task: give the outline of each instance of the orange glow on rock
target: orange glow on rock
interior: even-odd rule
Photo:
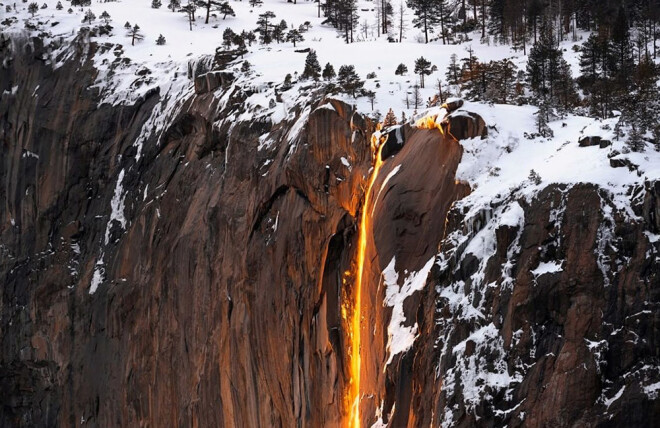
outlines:
[[[360,406],[361,344],[361,296],[367,245],[367,238],[371,219],[368,215],[371,211],[369,207],[373,186],[383,163],[380,155],[385,144],[380,144],[379,132],[372,135],[372,149],[376,154],[371,174],[369,179],[361,214],[358,243],[358,249],[356,263],[356,277],[354,291],[354,299],[352,316],[350,326],[350,362],[349,366],[350,377],[349,390],[347,396],[347,400],[349,407],[349,413],[348,428],[361,428]]]
[[[442,124],[437,122],[438,115],[429,115],[417,120],[415,124],[416,127],[424,129],[436,129],[440,130],[440,132],[444,134],[444,130],[441,125]]]

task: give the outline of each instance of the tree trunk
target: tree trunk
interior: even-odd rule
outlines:
[[[207,24],[209,23],[211,4],[211,0],[209,0],[207,1],[206,10],[206,15],[205,24]]]
[[[485,39],[486,35],[485,26],[485,15],[486,17],[485,10],[485,4],[486,0],[482,0],[482,39]]]
[[[443,44],[446,44],[445,32],[444,27],[444,10],[443,3],[440,3],[440,16],[441,32],[442,36]]]

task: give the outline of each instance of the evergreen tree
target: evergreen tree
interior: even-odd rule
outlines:
[[[152,0],[151,7],[155,9],[159,9],[162,5],[162,2],[159,0]]]
[[[581,75],[578,79],[578,83],[581,88],[589,92],[598,79],[602,78],[605,71],[605,61],[608,49],[608,44],[605,38],[593,33],[589,37],[581,47],[580,63],[580,71]]]
[[[431,70],[432,66],[431,62],[427,60],[423,57],[419,57],[415,62],[415,66],[414,73],[420,75],[421,84],[421,88],[424,88],[424,75],[430,75],[432,71]]]
[[[307,56],[305,62],[305,66],[300,78],[306,79],[310,79],[319,80],[321,73],[321,68],[315,51],[311,49]]]
[[[144,39],[144,37],[142,33],[141,32],[140,27],[136,24],[128,31],[127,36],[131,38],[131,45],[134,46],[136,41],[140,41]]]
[[[511,101],[515,95],[515,87],[514,83],[517,73],[517,66],[509,59],[505,59],[500,61],[491,61],[487,67],[487,85],[485,93],[485,97],[488,101],[496,103],[501,103],[505,104]]]
[[[57,6],[56,4],[56,8],[57,10],[61,10],[63,9],[63,5],[62,5],[61,1],[58,1]]]
[[[327,63],[324,68],[322,74],[323,79],[326,80],[332,80],[336,75],[334,68],[331,63]]]
[[[458,63],[458,58],[455,53],[450,56],[450,63],[447,70],[446,74],[445,74],[448,84],[453,85],[458,85],[460,82],[461,71],[460,67]]]
[[[633,65],[633,58],[628,19],[623,5],[621,5],[618,12],[611,34],[611,49],[609,61],[609,67],[612,72],[612,76],[620,91],[627,92],[629,88]]]
[[[181,0],[169,0],[168,7],[173,12],[177,11],[180,7],[181,6],[180,1]]]
[[[426,44],[429,40],[428,33],[432,31],[435,25],[439,24],[438,5],[437,0],[408,0],[407,3],[409,8],[413,10],[415,17],[412,22],[415,28],[421,29],[424,33]]]
[[[35,2],[28,4],[28,11],[34,18],[34,15],[38,12],[39,8],[38,4]]]
[[[341,88],[346,92],[351,94],[355,98],[358,91],[363,87],[364,83],[359,77],[353,65],[343,65],[339,68],[338,77],[338,83]]]
[[[539,105],[539,109],[536,114],[536,120],[537,130],[540,135],[544,137],[552,137],[553,133],[548,125],[550,118],[551,108],[544,98]]]
[[[166,40],[164,36],[161,34],[160,34],[156,41],[156,44],[160,46],[164,45],[166,44]]]
[[[563,57],[561,52],[557,47],[554,41],[551,27],[544,25],[540,32],[538,39],[530,51],[527,66],[528,81],[531,89],[537,99],[541,99],[548,102],[552,105],[563,105],[567,108],[568,102],[572,97],[574,90],[570,73],[570,69]],[[562,81],[562,86],[556,83]]]
[[[372,112],[374,109],[374,105],[376,98],[376,94],[375,92],[370,90],[367,90],[362,94],[366,95],[366,96],[370,103]]]
[[[278,44],[286,37],[286,35],[283,31],[281,26],[277,25],[273,25],[271,32],[271,38],[275,40]]]
[[[234,31],[230,28],[228,26],[223,32],[223,45],[226,49],[230,49],[236,35]]]
[[[263,5],[263,1],[261,0],[249,0],[249,4],[252,8],[256,7],[260,7]]]
[[[395,71],[395,75],[401,75],[401,76],[407,73],[408,71],[406,64],[400,63],[397,67]]]
[[[185,13],[188,19],[190,32],[191,30],[192,32],[192,24],[195,20],[196,6],[194,2],[189,2],[184,6],[180,8],[180,12]]]
[[[105,22],[103,23],[107,24],[110,22],[111,18],[110,14],[106,11],[104,11],[100,16],[100,18]]]
[[[274,12],[270,11],[267,11],[259,15],[259,19],[257,21],[258,28],[257,31],[260,35],[261,42],[265,44],[270,44],[272,38],[270,33],[272,25],[271,23],[275,16]]]
[[[390,1],[388,0],[375,0],[380,2],[380,6],[379,10],[380,14],[380,20],[382,32],[384,34],[388,33],[393,21],[394,10]]]
[[[289,31],[286,35],[286,40],[289,42],[293,43],[295,49],[297,42],[301,42],[305,40],[303,36],[300,32],[299,30],[294,28],[294,29],[289,30]]]
[[[94,20],[96,19],[96,15],[90,10],[92,9],[88,9],[88,10],[85,14],[83,19],[83,23],[86,22],[87,22],[91,25]]]
[[[250,31],[246,32],[245,29],[241,34],[243,39],[248,43],[248,46],[250,46],[256,41],[256,37],[254,33],[255,32]]]
[[[205,18],[205,24],[209,24],[210,16],[212,11],[219,10],[224,2],[216,0],[195,0],[195,4],[202,8],[206,11]]]
[[[397,125],[397,120],[396,116],[393,111],[391,107],[386,115],[384,120],[383,123],[383,127],[388,127]]]
[[[236,15],[233,9],[229,4],[228,2],[224,2],[220,4],[219,11],[223,16],[223,20],[225,20],[226,16],[230,16],[235,17]]]
[[[631,131],[626,142],[626,143],[631,150],[635,152],[643,152],[645,148],[645,142],[638,126],[636,123],[633,123],[631,127]]]

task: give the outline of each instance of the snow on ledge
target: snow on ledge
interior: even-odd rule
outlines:
[[[411,327],[404,327],[406,319],[403,308],[403,304],[406,298],[410,296],[415,292],[421,290],[425,287],[429,273],[435,261],[435,257],[430,258],[420,271],[416,272],[411,272],[405,279],[401,288],[398,284],[399,276],[395,269],[396,258],[394,256],[382,273],[386,289],[385,305],[392,307],[392,314],[390,322],[388,326],[388,339],[387,350],[389,355],[386,365],[390,364],[394,356],[409,349],[417,338],[418,323]]]

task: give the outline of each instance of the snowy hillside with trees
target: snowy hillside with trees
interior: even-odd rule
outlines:
[[[660,413],[660,333],[660,114],[659,0],[0,0],[0,283],[0,425],[239,426],[427,426],[640,426]]]

